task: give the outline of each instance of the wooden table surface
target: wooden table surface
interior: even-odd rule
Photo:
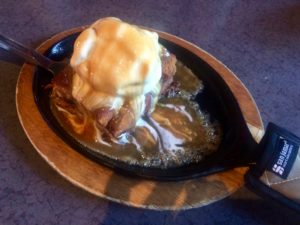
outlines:
[[[250,91],[258,105],[265,125],[269,121],[273,121],[300,136],[300,60],[300,1],[246,1],[234,0],[221,2],[217,1],[111,1],[44,1],[32,0],[16,1],[2,0],[0,6],[0,32],[34,48],[54,34],[70,28],[91,23],[100,17],[115,16],[130,22],[168,32],[183,38],[196,44],[216,57],[226,65],[240,78]],[[98,198],[70,184],[49,167],[35,151],[24,133],[18,120],[15,104],[15,87],[22,60],[0,50],[0,100],[0,224],[173,224],[299,224],[300,216],[294,212],[266,200],[260,198],[245,188],[241,188],[238,192],[223,200],[205,207],[184,211],[153,211],[125,206]]]

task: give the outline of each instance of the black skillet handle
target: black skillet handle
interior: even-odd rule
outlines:
[[[299,148],[300,144],[300,138],[286,130],[272,123],[270,123],[267,128],[265,135],[260,143],[258,147],[260,151],[263,151],[262,156],[257,161],[256,165],[252,166],[246,175],[246,186],[250,189],[264,197],[270,198],[298,211],[300,211],[300,152]]]

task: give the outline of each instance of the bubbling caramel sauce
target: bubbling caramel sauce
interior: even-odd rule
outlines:
[[[194,162],[199,162],[206,156],[216,151],[220,143],[221,135],[221,130],[218,123],[210,123],[209,116],[200,110],[197,103],[192,99],[204,88],[201,81],[186,67],[179,60],[177,63],[177,71],[175,75],[174,80],[180,84],[180,92],[174,96],[161,98],[158,102],[153,112],[148,116],[143,116],[137,123],[135,129],[131,132],[124,133],[118,140],[107,142],[102,139],[98,129],[95,128],[95,122],[89,117],[87,117],[81,132],[74,132],[74,120],[80,120],[80,118],[69,119],[62,109],[58,109],[52,101],[51,109],[54,115],[64,129],[83,145],[98,153],[119,161],[134,165],[138,165],[146,167],[167,168],[180,166]]]

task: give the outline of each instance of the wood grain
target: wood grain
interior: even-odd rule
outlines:
[[[32,144],[45,161],[61,175],[75,185],[95,195],[117,202],[132,206],[160,210],[173,209],[171,210],[185,209],[203,206],[221,199],[231,194],[243,185],[243,176],[248,168],[239,168],[201,178],[177,182],[162,182],[124,176],[117,173],[106,167],[96,163],[88,159],[70,147],[59,137],[51,130],[43,119],[36,106],[32,91],[32,86],[34,66],[25,63],[21,70],[18,81],[16,91],[16,101],[19,118],[24,130]],[[179,38],[166,33],[157,31],[160,36],[173,42],[193,52],[212,66],[223,78],[227,83],[236,97],[244,116],[251,131],[256,140],[259,140],[263,133],[263,126],[259,112],[253,99],[248,91],[238,78],[225,66],[209,54],[196,46]],[[38,49],[39,52],[43,52],[53,44],[62,38],[83,29],[83,27],[79,27],[59,34],[44,42]]]

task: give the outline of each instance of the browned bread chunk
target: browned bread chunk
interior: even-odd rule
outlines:
[[[130,130],[131,129],[135,126],[135,118],[133,110],[129,105],[125,105],[119,110],[118,114],[111,119],[107,126],[107,128],[111,134],[115,137],[118,137],[123,133]]]
[[[115,110],[111,109],[107,107],[101,107],[103,108],[96,109],[94,112],[94,113],[96,120],[101,126],[106,127],[111,119],[112,119],[115,114]]]

